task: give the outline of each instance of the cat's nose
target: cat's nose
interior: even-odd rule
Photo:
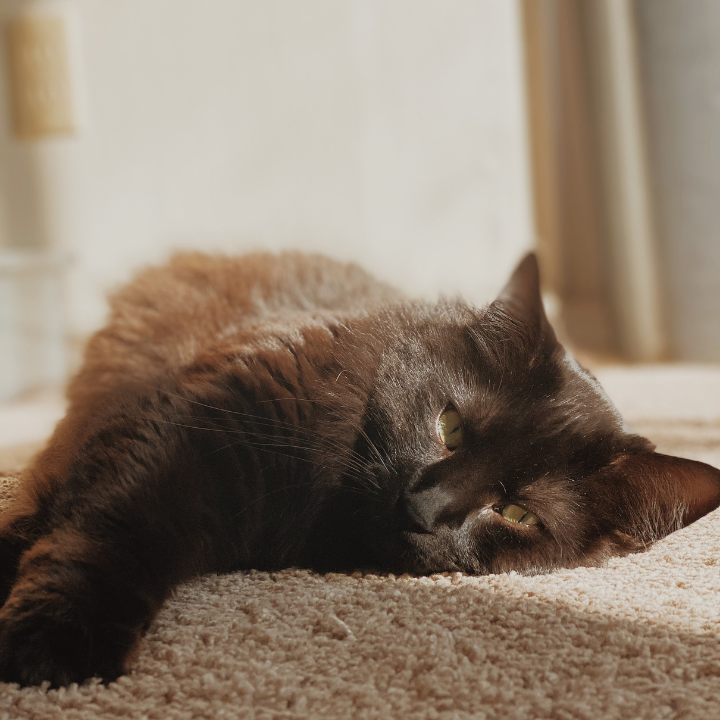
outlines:
[[[447,493],[437,486],[417,492],[401,492],[395,507],[395,521],[398,528],[409,532],[424,533],[432,533],[438,520],[447,506],[450,498]]]
[[[423,533],[430,533],[432,528],[432,519],[423,512],[424,508],[410,498],[403,492],[396,503],[394,520],[397,528],[408,532]]]

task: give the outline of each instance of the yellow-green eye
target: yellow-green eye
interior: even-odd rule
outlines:
[[[453,450],[460,446],[462,442],[462,427],[459,414],[454,410],[447,410],[442,413],[437,422],[437,429],[438,435],[441,441],[449,450]]]
[[[501,509],[501,514],[505,519],[519,524],[530,525],[535,525],[539,523],[539,518],[535,515],[529,512],[520,506],[511,504],[506,506]]]

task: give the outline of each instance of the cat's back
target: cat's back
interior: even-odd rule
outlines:
[[[176,255],[166,267],[152,268],[139,276],[125,291],[130,293],[147,285],[153,286],[156,274],[167,277],[170,282],[184,287],[197,294],[200,303],[219,303],[212,311],[221,314],[228,308],[233,317],[238,309],[251,316],[276,315],[285,311],[351,310],[363,304],[370,304],[398,298],[399,292],[379,281],[356,265],[337,261],[322,255],[288,251],[279,253],[253,253],[241,256],[208,255],[201,253],[184,253]]]
[[[353,264],[339,262],[321,255],[287,251],[282,253],[254,253],[236,257],[198,253],[176,254],[166,266],[148,268],[111,298],[111,323],[140,322],[156,330],[174,325],[185,327],[186,320],[197,321],[205,330],[227,332],[229,324],[234,325],[289,313],[329,310],[346,311],[398,298],[399,293]]]
[[[184,253],[174,256],[167,265],[145,269],[110,299],[109,323],[90,340],[86,351],[84,368],[68,389],[71,400],[85,396],[89,387],[99,390],[122,383],[123,379],[149,377],[187,365],[217,342],[242,332],[251,325],[255,333],[266,322],[300,322],[303,316],[327,312],[353,312],[399,298],[399,293],[354,265],[339,262],[323,256],[291,252],[276,253],[255,253],[236,257],[198,253]]]

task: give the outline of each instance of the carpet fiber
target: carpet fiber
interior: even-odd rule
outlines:
[[[27,688],[0,684],[0,718],[270,718],[473,718],[542,719],[669,718],[706,720],[720,717],[720,510],[638,555],[612,560],[605,568],[567,570],[543,577],[438,575],[427,578],[362,575],[319,575],[297,569],[273,574],[254,572],[202,578],[179,588],[153,624],[133,673],[106,687],[95,681],[65,689]],[[720,465],[720,368],[677,366],[653,368],[606,368],[597,374],[633,429],[654,439],[662,450]],[[15,470],[26,447],[0,453],[0,469]],[[12,491],[12,473],[6,475],[0,491],[0,502]]]

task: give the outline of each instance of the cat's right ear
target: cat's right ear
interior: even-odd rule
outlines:
[[[537,257],[534,252],[529,252],[518,264],[507,283],[493,304],[500,307],[508,314],[525,325],[529,326],[549,341],[555,341],[555,335],[545,313],[540,291],[540,277]]]
[[[704,463],[649,451],[621,457],[594,477],[587,489],[609,526],[641,543],[653,542],[676,530],[686,526],[720,506],[720,470]]]

